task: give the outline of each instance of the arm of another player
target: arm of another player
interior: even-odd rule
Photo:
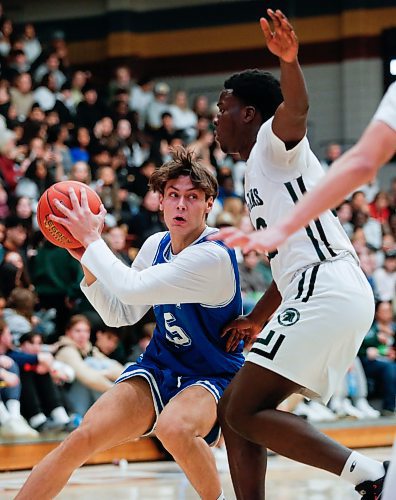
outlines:
[[[396,131],[382,121],[376,120],[369,125],[357,144],[335,161],[329,171],[313,190],[306,194],[286,216],[286,217],[275,226],[246,236],[246,241],[243,248],[245,252],[255,249],[262,251],[271,251],[277,248],[292,234],[306,225],[326,210],[334,207],[356,188],[372,179],[382,165],[389,161],[396,151]]]
[[[299,45],[297,37],[292,26],[284,14],[279,10],[273,11],[269,8],[267,12],[272,21],[274,31],[272,31],[268,22],[265,18],[260,18],[260,23],[266,42],[268,49],[280,59],[281,77],[280,81],[284,102],[277,108],[272,125],[273,132],[285,143],[297,144],[305,135],[306,131],[308,107],[309,108],[307,91],[303,74],[298,61],[298,51]]]
[[[230,323],[223,329],[223,336],[229,335],[226,346],[226,351],[233,351],[239,344],[240,340],[244,340],[245,346],[254,342],[266,323],[279,306],[281,302],[281,296],[274,281],[273,281],[270,286],[249,314],[245,316],[241,316]]]

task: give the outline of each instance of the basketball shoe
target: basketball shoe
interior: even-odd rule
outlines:
[[[362,496],[362,500],[380,500],[381,496],[382,496],[383,486],[387,471],[390,463],[389,461],[384,461],[383,465],[385,469],[385,475],[382,477],[374,481],[365,481],[359,484],[354,489]]]

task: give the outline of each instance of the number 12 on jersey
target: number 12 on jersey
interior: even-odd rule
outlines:
[[[256,230],[264,229],[268,226],[267,225],[264,219],[260,217],[259,216],[256,220]],[[268,259],[270,260],[275,257],[278,253],[277,249],[273,251],[268,253]]]

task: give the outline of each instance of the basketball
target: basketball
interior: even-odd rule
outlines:
[[[42,195],[39,200],[37,207],[37,219],[40,230],[48,241],[59,247],[73,249],[81,247],[81,243],[73,237],[66,227],[48,218],[48,215],[53,214],[59,217],[63,217],[65,215],[57,209],[53,200],[57,199],[68,208],[72,208],[71,202],[69,196],[69,188],[72,187],[76,193],[79,202],[81,202],[81,188],[85,188],[89,205],[92,212],[98,215],[100,208],[101,200],[97,193],[91,188],[85,184],[77,181],[61,181],[50,186]]]

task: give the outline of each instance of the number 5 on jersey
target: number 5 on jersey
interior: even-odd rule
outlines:
[[[179,346],[189,346],[191,343],[191,338],[187,334],[181,327],[174,324],[176,320],[174,316],[171,313],[167,312],[163,314],[164,316],[165,327],[167,331],[166,336],[167,339],[172,342]]]

